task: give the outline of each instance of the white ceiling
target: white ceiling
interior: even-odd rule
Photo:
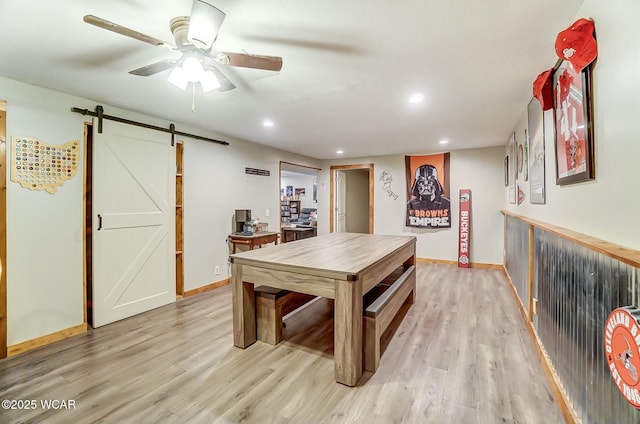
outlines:
[[[531,97],[531,85],[537,74],[555,65],[555,35],[572,23],[582,0],[223,0],[209,0],[228,15],[213,46],[218,50],[284,57],[280,73],[227,67],[222,70],[238,88],[227,92],[195,93],[196,112],[191,111],[192,93],[181,91],[166,81],[168,71],[148,77],[132,76],[129,71],[166,58],[179,58],[180,54],[83,23],[83,16],[89,13],[172,43],[169,20],[177,15],[190,15],[192,0],[2,0],[0,7],[0,75],[131,110],[213,131],[221,137],[238,138],[321,159],[336,158],[336,149],[344,149],[344,157],[434,152],[505,144]],[[423,92],[426,101],[417,105],[407,102],[413,92]],[[263,119],[270,119],[276,124],[269,129],[262,125]],[[437,144],[443,137],[450,141],[446,147]]]

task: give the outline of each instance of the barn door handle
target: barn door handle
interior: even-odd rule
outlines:
[[[97,215],[98,219],[98,226],[97,230],[99,231],[102,227],[102,216],[99,214]]]

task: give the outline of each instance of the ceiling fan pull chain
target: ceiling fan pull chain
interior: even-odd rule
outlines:
[[[195,109],[195,84],[196,83],[192,82],[192,109],[191,109],[194,114],[196,110]]]

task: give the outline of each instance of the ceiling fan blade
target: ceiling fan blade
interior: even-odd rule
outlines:
[[[211,47],[217,36],[219,30],[226,16],[226,14],[206,1],[200,0],[194,0],[191,13],[187,39],[197,47],[207,50]]]
[[[171,49],[175,49],[175,47],[169,43],[163,41],[123,26],[98,17],[93,15],[85,15],[83,19],[86,23],[120,34],[132,38],[157,46],[166,47]]]
[[[224,64],[237,67],[242,67],[266,70],[275,71],[280,71],[284,62],[281,57],[269,56],[253,55],[241,53],[231,53],[225,52],[216,57]]]
[[[131,74],[139,76],[149,76],[172,68],[176,65],[178,61],[172,59],[168,59],[151,64],[128,72]]]
[[[231,90],[237,87],[221,72],[221,71],[214,67],[209,67],[209,68],[214,74],[218,80],[220,84],[220,87],[216,90],[222,92]]]

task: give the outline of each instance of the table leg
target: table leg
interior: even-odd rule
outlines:
[[[233,320],[233,327],[234,345],[238,347],[245,348],[252,344],[256,341],[256,325],[255,304],[254,285],[243,281],[242,270],[242,265],[232,264],[232,298]]]
[[[363,300],[362,285],[362,279],[354,281],[336,280],[335,291],[334,344],[335,378],[337,382],[350,386],[355,386],[362,375],[363,369],[362,344],[362,304]]]
[[[416,264],[415,245],[414,246],[413,253],[411,257],[405,261],[403,265],[405,269],[406,269]],[[407,299],[407,303],[410,304],[414,304],[415,302],[415,288],[410,294]]]

